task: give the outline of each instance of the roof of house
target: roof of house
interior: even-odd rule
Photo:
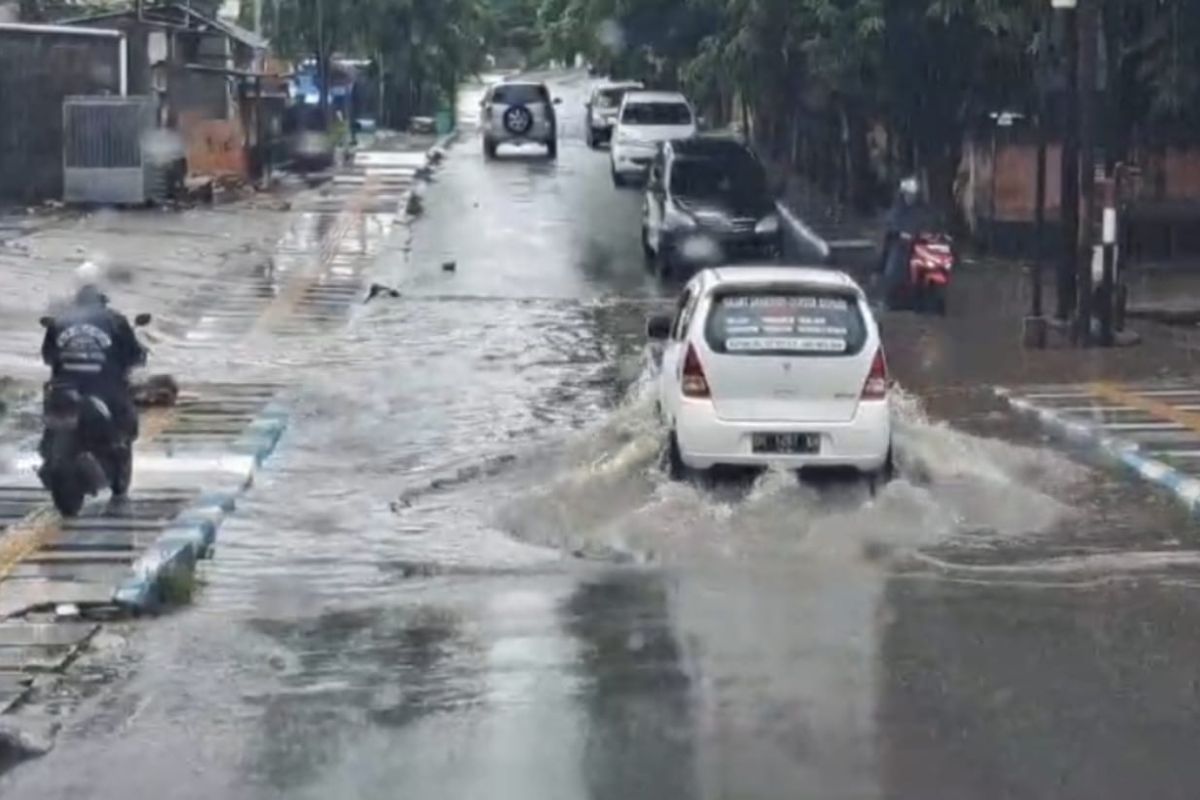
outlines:
[[[164,21],[171,22],[177,20],[164,20],[160,18],[166,14],[174,14],[182,20],[181,24],[187,27],[209,27],[224,34],[238,43],[255,50],[266,50],[270,42],[265,38],[237,24],[206,15],[177,0],[165,0],[144,7],[142,13],[148,20],[160,22]],[[59,25],[72,25],[89,23],[131,16],[137,12],[134,6],[60,20]]]

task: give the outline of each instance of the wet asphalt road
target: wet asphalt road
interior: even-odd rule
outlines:
[[[67,717],[55,750],[0,779],[2,797],[347,798],[1059,798],[1195,797],[1200,779],[1192,749],[1197,733],[1197,531],[1168,501],[1044,447],[1035,432],[1016,427],[929,353],[966,353],[955,322],[889,320],[889,332],[919,327],[927,346],[895,346],[895,369],[945,422],[932,422],[910,396],[898,408],[902,477],[874,498],[857,485],[803,487],[783,476],[708,488],[667,482],[655,466],[659,443],[645,390],[644,314],[670,294],[646,275],[637,242],[638,194],[611,188],[606,155],[584,147],[580,117],[587,79],[573,74],[553,86],[564,99],[559,163],[523,154],[485,165],[476,137],[464,135],[425,197],[426,218],[409,231],[371,216],[373,278],[400,288],[403,297],[357,308],[345,327],[256,341],[259,371],[292,381],[293,422],[281,448],[226,528],[193,606],[101,641],[88,662],[105,680]]]

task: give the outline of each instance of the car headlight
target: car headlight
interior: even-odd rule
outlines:
[[[780,223],[777,215],[773,214],[760,220],[755,227],[755,232],[759,234],[768,235],[773,235],[778,233],[780,228]]]
[[[673,206],[668,206],[664,214],[663,223],[664,227],[670,230],[685,230],[694,229],[697,225],[695,218],[691,215]]]

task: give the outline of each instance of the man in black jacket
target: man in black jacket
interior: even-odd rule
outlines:
[[[83,395],[95,396],[104,402],[110,412],[115,430],[122,436],[115,447],[127,449],[138,436],[138,415],[131,396],[128,378],[129,370],[146,362],[146,353],[126,317],[108,306],[107,298],[97,285],[94,266],[87,264],[80,268],[80,286],[71,306],[57,316],[47,328],[42,347],[42,358],[52,371],[52,382],[67,382]]]

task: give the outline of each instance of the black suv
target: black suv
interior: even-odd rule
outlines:
[[[664,277],[687,264],[714,264],[741,259],[776,260],[781,250],[780,222],[765,170],[753,153],[743,144],[731,138],[695,137],[665,142],[659,148],[648,173],[643,210],[642,244],[647,257]]]

